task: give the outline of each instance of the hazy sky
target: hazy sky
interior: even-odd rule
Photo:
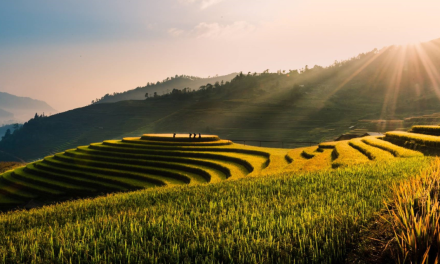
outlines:
[[[124,91],[177,74],[184,74],[204,77],[242,71],[261,72],[268,68],[270,71],[296,69],[317,64],[327,66],[335,61],[352,57],[359,53],[394,44],[405,44],[440,38],[440,15],[440,1],[436,0],[243,0],[65,0],[0,0],[0,91],[44,100],[56,109],[62,111],[89,104],[91,100],[107,93]]]

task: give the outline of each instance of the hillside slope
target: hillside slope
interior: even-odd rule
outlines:
[[[212,86],[207,86],[195,92],[187,92],[176,90],[170,94],[146,100],[96,104],[38,120],[31,120],[12,136],[8,142],[0,142],[0,150],[27,160],[41,158],[51,153],[93,141],[139,135],[145,133],[171,132],[214,133],[225,139],[250,139],[285,141],[320,141],[331,140],[353,127],[386,131],[387,121],[381,122],[386,126],[367,125],[360,120],[401,120],[407,117],[428,114],[440,111],[439,97],[440,69],[440,39],[415,46],[394,46],[361,54],[347,61],[337,62],[326,68],[317,66],[284,73],[240,74],[229,82]],[[275,143],[262,146],[281,147],[281,142]],[[282,145],[291,148],[300,145]],[[0,160],[9,159],[1,156]]]

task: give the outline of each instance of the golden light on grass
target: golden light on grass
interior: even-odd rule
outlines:
[[[412,179],[401,184],[393,186],[394,196],[391,202],[387,204],[388,211],[384,218],[389,228],[393,230],[394,236],[389,243],[393,246],[389,247],[393,256],[397,259],[399,263],[438,263],[440,244],[440,209],[439,198],[440,176],[440,159],[437,158],[429,169]]]

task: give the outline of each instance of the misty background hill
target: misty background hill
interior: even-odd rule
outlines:
[[[12,118],[13,116],[13,114],[0,108],[0,119],[7,118]]]
[[[127,136],[139,136],[145,133],[161,132],[192,133],[207,133],[216,134],[225,139],[261,140],[290,141],[312,141],[317,142],[334,139],[341,134],[357,128],[373,131],[384,131],[394,129],[405,129],[412,124],[405,122],[405,118],[435,113],[440,111],[440,51],[440,40],[434,40],[420,45],[400,46],[392,46],[360,54],[345,61],[337,61],[328,67],[308,66],[298,70],[280,71],[270,74],[268,70],[261,73],[240,73],[229,81],[206,83],[197,90],[170,88],[170,92],[164,95],[143,100],[127,100],[114,103],[99,103],[47,117],[39,117],[29,121],[7,138],[0,142],[0,160],[11,160],[15,157],[28,161],[39,158],[74,147],[104,140],[121,138]],[[299,147],[294,144],[285,144],[284,147]],[[271,146],[281,148],[281,144]],[[165,82],[172,82],[171,78]]]
[[[42,114],[43,112],[47,115],[54,114],[58,112],[45,102],[26,97],[21,97],[9,94],[9,93],[0,92],[0,125],[5,124],[18,123],[22,123],[28,120],[33,117],[37,113]]]

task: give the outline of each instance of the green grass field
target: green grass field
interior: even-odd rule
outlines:
[[[390,186],[404,181],[429,165],[431,159],[416,151],[395,144],[386,138],[396,133],[391,131],[384,138],[368,137],[336,142],[323,143],[318,146],[294,149],[281,149],[244,146],[210,136],[190,140],[181,134],[174,141],[171,135],[146,135],[142,137],[106,141],[65,151],[0,175],[0,203],[4,211],[24,205],[32,199],[44,203],[50,203],[73,199],[78,199],[27,211],[11,211],[0,215],[0,234],[6,238],[0,241],[0,261],[7,263],[55,263],[103,262],[120,263],[172,263],[179,262],[204,263],[208,262],[241,263],[287,262],[300,263],[337,263],[343,261],[359,239],[359,231],[383,209],[383,203],[390,195]],[[432,136],[403,132],[417,138]]]
[[[421,158],[398,159],[382,163],[302,174],[279,173],[271,176],[244,178],[234,181],[223,181],[216,184],[149,189],[135,192],[112,195],[95,199],[80,200],[51,206],[36,210],[6,213],[0,216],[0,233],[5,239],[0,241],[0,259],[4,262],[45,262],[85,263],[89,262],[134,263],[173,263],[182,262],[195,263],[212,262],[235,263],[337,263],[343,261],[350,245],[356,242],[356,234],[383,206],[383,199],[389,195],[391,184],[403,180],[428,165],[429,159]]]

